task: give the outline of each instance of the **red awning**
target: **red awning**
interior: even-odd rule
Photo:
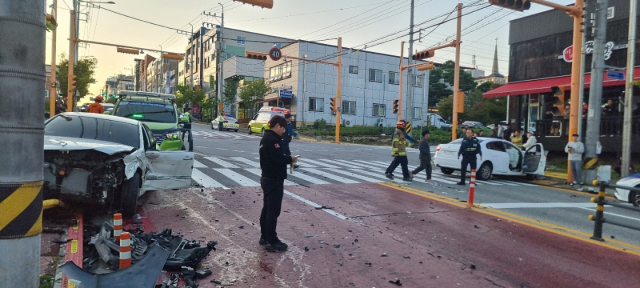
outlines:
[[[571,91],[571,76],[562,76],[560,77],[509,83],[492,90],[483,94],[485,98],[531,94],[552,92],[551,88],[555,86],[564,86],[566,91]],[[614,80],[608,79],[605,71],[604,76],[604,87],[617,86],[625,86],[625,80]],[[590,88],[590,78],[591,74],[587,73],[585,76],[585,88]],[[634,71],[634,80],[640,79],[640,68],[636,67]]]

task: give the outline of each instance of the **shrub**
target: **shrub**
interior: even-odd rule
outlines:
[[[319,119],[315,120],[313,125],[314,129],[325,129],[327,124],[326,120],[322,119]]]

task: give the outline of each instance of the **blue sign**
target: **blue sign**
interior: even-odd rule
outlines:
[[[293,95],[291,90],[280,90],[280,97],[283,98],[292,98]]]
[[[620,71],[611,70],[607,71],[607,77],[608,79],[617,80],[624,80],[625,78],[625,74],[622,72]]]

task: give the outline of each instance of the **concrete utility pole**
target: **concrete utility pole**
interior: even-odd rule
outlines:
[[[587,169],[585,174],[586,182],[590,183],[597,178],[595,167],[597,162],[596,146],[599,140],[600,130],[602,93],[603,89],[604,57],[604,46],[606,41],[607,17],[608,0],[598,0],[595,9],[596,13],[595,26],[596,24],[593,54],[591,77],[590,95],[585,150],[585,169]],[[573,179],[581,183],[581,179]]]
[[[633,91],[634,85],[632,84],[634,77],[635,47],[636,43],[637,2],[637,0],[630,0],[629,34],[627,62],[626,88],[624,102],[624,109],[622,155],[621,177],[624,177],[628,176],[631,156],[632,126],[633,100]]]
[[[224,48],[224,41],[223,37],[224,33],[224,4],[218,3],[222,7],[221,14],[221,20],[220,33],[218,38],[220,47],[218,53],[219,65],[218,88],[218,98],[220,102],[220,109],[219,113],[223,112],[223,88],[224,81],[223,76]]]
[[[581,50],[580,65],[579,93],[578,98],[579,100],[577,104],[579,105],[578,111],[579,111],[578,119],[577,124],[577,131],[580,140],[584,139],[583,131],[584,131],[583,125],[584,121],[582,108],[582,104],[584,101],[584,90],[585,74],[586,64],[585,66],[586,58],[586,43],[588,23],[590,23],[591,13],[584,13],[584,20],[585,25],[583,27],[584,30],[582,34]],[[586,9],[587,5],[586,1],[584,6]],[[568,172],[570,172],[570,165],[569,167]],[[585,1],[583,0],[577,0],[580,1]]]
[[[405,113],[405,118],[407,118],[407,121],[410,121],[412,117],[410,113],[412,107],[413,99],[413,80],[412,76],[413,68],[409,68],[407,72],[407,103]],[[411,0],[410,13],[410,27],[409,42],[408,65],[412,65],[413,48],[414,36],[413,38],[414,26],[414,4],[415,0]]]
[[[461,30],[461,21],[463,4],[459,3],[457,7],[458,11],[456,41],[455,69],[454,74],[453,104],[452,127],[452,140],[457,140],[457,130],[459,106],[463,106],[465,104],[459,105],[458,101],[464,101],[464,98],[460,99],[459,95],[460,73],[460,52]]]
[[[56,114],[57,88],[57,82],[56,78],[57,74],[56,61],[56,50],[57,28],[57,0],[54,0],[53,3],[52,15],[56,23],[54,24],[55,26],[52,31],[52,52],[51,63],[50,70],[51,68],[50,76],[49,103],[49,116],[52,117]]]
[[[0,154],[0,221],[0,287],[39,287],[40,247],[42,225],[43,147],[44,102],[42,97],[45,80],[45,61],[46,45],[45,6],[41,0],[2,0],[0,4],[0,38],[3,42],[0,46],[0,96],[0,133],[3,139],[3,153]],[[29,107],[24,110],[18,107]]]
[[[75,77],[74,71],[76,50],[75,48],[76,44],[76,35],[75,31],[76,21],[76,14],[74,10],[70,10],[70,32],[68,66],[68,73],[67,102],[67,111],[71,112],[75,110],[75,90],[76,86],[73,80]]]

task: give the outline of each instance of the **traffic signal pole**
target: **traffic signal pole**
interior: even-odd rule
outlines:
[[[581,61],[583,40],[582,33],[582,13],[584,6],[584,0],[576,0],[574,8],[580,9],[575,11],[580,11],[580,13],[574,13],[569,15],[574,19],[573,30],[573,43],[571,83],[570,104],[570,111],[568,137],[570,142],[570,135],[582,133],[578,130],[579,124],[582,120],[580,109],[581,108],[580,95],[583,86],[581,85],[582,65]],[[573,181],[573,176],[571,172],[570,163],[568,163],[567,170],[568,175],[567,184]]]
[[[42,200],[44,145],[44,102],[42,96],[45,79],[46,44],[45,7],[42,0],[5,0],[0,2],[0,38],[2,42],[0,49],[2,61],[0,68],[0,133],[3,143],[3,150],[0,154],[0,228],[0,287],[39,287],[42,220]]]
[[[419,71],[423,71],[435,68],[433,62],[417,63],[409,65],[404,65],[404,40],[401,43],[401,50],[399,70],[399,80],[400,86],[399,84],[398,111],[397,110],[398,117],[398,121],[402,120],[403,100],[403,71],[408,68],[417,67]],[[449,44],[445,45],[432,48],[428,50],[432,51],[443,48],[450,47],[454,44]],[[407,86],[411,86],[410,82]],[[412,87],[408,87],[408,89],[412,89]],[[432,55],[428,57],[432,57]]]
[[[464,101],[464,98],[460,99],[459,95],[460,73],[460,52],[461,30],[461,24],[462,10],[463,4],[459,2],[458,6],[457,30],[455,48],[456,48],[455,63],[454,80],[453,103],[452,128],[452,140],[456,140],[457,138],[458,109],[459,101]]]

